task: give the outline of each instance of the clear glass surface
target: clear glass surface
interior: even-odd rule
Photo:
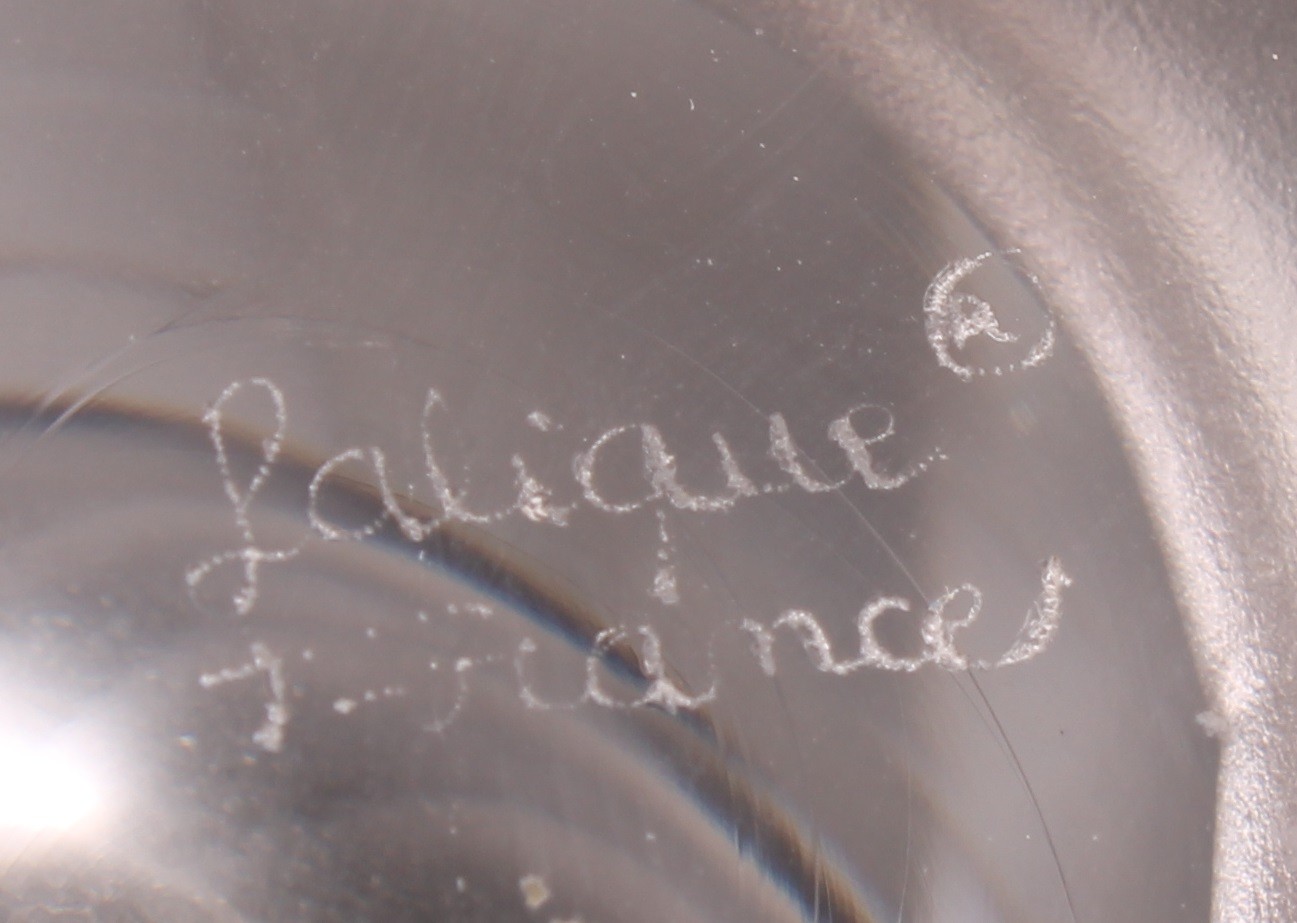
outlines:
[[[0,450],[0,914],[11,920],[607,921],[1207,919],[1218,746],[1153,528],[1098,385],[1036,280],[1032,254],[997,238],[833,77],[761,30],[691,3],[476,2],[394,6],[221,3],[132,15],[16,6],[0,71],[8,83],[6,212],[18,238],[0,283],[9,328]]]

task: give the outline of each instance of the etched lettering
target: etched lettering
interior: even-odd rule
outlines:
[[[926,291],[924,299],[925,328],[928,341],[940,365],[965,381],[989,374],[998,376],[1038,366],[1052,355],[1056,338],[1056,325],[1051,317],[1040,336],[1021,359],[1004,364],[987,366],[972,364],[956,357],[955,352],[962,352],[969,340],[981,336],[1002,344],[1018,343],[1019,335],[1002,329],[992,307],[988,302],[969,293],[956,291],[958,285],[994,257],[1019,254],[1017,249],[1000,252],[990,251],[973,258],[955,260],[938,272]]]
[[[203,417],[215,455],[225,494],[233,507],[234,519],[243,541],[243,546],[214,555],[187,569],[185,579],[191,598],[197,600],[198,589],[213,573],[226,564],[242,564],[242,583],[232,596],[234,611],[239,615],[248,615],[258,599],[262,564],[288,561],[300,554],[301,546],[267,550],[257,543],[250,515],[252,501],[267,482],[282,447],[287,425],[287,411],[284,395],[274,383],[264,378],[255,378],[246,383],[236,381],[227,386]],[[270,398],[275,420],[275,430],[261,444],[261,460],[247,485],[241,488],[236,482],[226,444],[223,413],[226,407],[245,387],[258,390]]]
[[[264,566],[298,558],[311,542],[361,542],[373,537],[390,522],[409,543],[422,543],[449,522],[489,526],[512,520],[546,528],[567,528],[582,515],[626,516],[650,510],[655,520],[657,542],[649,595],[678,614],[685,590],[671,526],[677,516],[721,516],[773,494],[898,491],[948,456],[938,448],[898,461],[897,419],[890,406],[862,400],[835,416],[820,431],[841,456],[830,475],[795,442],[788,418],[778,411],[764,416],[764,457],[744,459],[751,470],[768,472],[758,484],[720,430],[709,434],[719,478],[708,488],[683,483],[675,452],[660,427],[651,421],[617,425],[568,446],[573,481],[552,486],[541,481],[519,451],[506,455],[512,479],[512,503],[484,512],[451,480],[435,449],[433,414],[447,410],[446,400],[433,388],[427,389],[419,421],[422,482],[431,495],[431,513],[413,503],[414,486],[398,491],[386,451],[378,445],[352,445],[316,466],[306,490],[304,539],[296,545],[268,548],[258,538],[252,506],[271,478],[288,432],[288,405],[282,390],[266,377],[231,382],[202,416],[239,542],[186,569],[185,581],[192,598],[219,569],[235,566],[238,585],[229,597],[236,615],[249,616],[259,600]],[[985,603],[979,587],[962,583],[929,601],[884,594],[871,598],[856,615],[856,651],[837,655],[821,620],[811,610],[788,607],[767,623],[756,616],[721,625],[713,643],[724,633],[746,636],[757,667],[767,676],[777,676],[776,644],[782,636],[799,645],[815,671],[844,678],[865,669],[908,674],[926,668],[951,672],[998,669],[1026,662],[1044,652],[1059,632],[1063,591],[1072,583],[1058,558],[1051,556],[1042,568],[1040,589],[1008,648],[996,659],[971,658],[959,644],[966,634],[974,634]],[[512,663],[522,706],[537,711],[591,707],[614,709],[656,708],[671,713],[696,710],[718,699],[722,685],[709,651],[711,675],[698,693],[669,671],[659,629],[648,623],[602,629],[583,653],[584,684],[568,701],[551,701],[536,691],[528,674],[537,643],[524,638],[511,656],[460,657],[449,662],[454,692],[422,725],[427,732],[442,733],[459,720],[478,671],[503,660]],[[933,280],[924,298],[925,331],[939,364],[964,381],[1036,367],[1053,353],[1056,336],[1052,320],[1019,360],[999,365],[975,365],[964,353],[975,338],[1021,348],[1021,333],[1005,330],[991,303],[956,287],[997,254],[990,252],[948,264]],[[281,750],[290,716],[283,661],[257,641],[249,663],[199,677],[204,689],[264,673],[271,688],[264,721],[252,741],[270,753]],[[257,445],[252,474],[241,482],[230,454],[228,419],[239,395],[267,403],[274,421],[271,433]],[[353,515],[325,502],[331,489],[354,498],[342,485],[358,476],[347,468],[358,468],[379,498],[373,508]],[[333,714],[345,718],[368,704],[410,695],[405,687],[388,685],[333,698]],[[920,641],[917,651],[896,652],[881,641],[878,621],[891,613],[911,621]],[[607,664],[625,656],[639,667],[630,691],[614,692]],[[525,416],[526,425],[553,440],[567,438],[565,427],[538,410]],[[612,489],[611,452],[630,451],[629,483]],[[493,618],[490,606],[469,603],[446,606],[446,616]],[[429,671],[445,670],[442,660],[430,660]],[[420,610],[420,623],[432,617]]]

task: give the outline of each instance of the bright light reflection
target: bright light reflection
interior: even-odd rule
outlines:
[[[88,756],[58,742],[39,744],[0,735],[0,831],[18,831],[29,833],[64,831],[89,819],[103,806],[103,792],[91,770]]]

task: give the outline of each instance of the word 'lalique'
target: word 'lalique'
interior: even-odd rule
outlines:
[[[726,485],[722,491],[708,495],[692,491],[680,483],[676,462],[659,428],[651,423],[624,425],[605,431],[578,451],[571,466],[579,494],[564,506],[555,502],[553,490],[533,476],[521,454],[511,456],[517,498],[509,506],[484,513],[471,509],[463,493],[452,485],[436,455],[431,425],[433,414],[446,405],[437,390],[428,390],[420,423],[424,473],[439,508],[439,515],[423,520],[407,511],[392,486],[386,452],[377,446],[345,448],[317,466],[307,492],[307,520],[316,538],[331,542],[365,540],[390,520],[411,543],[423,542],[446,523],[457,522],[486,526],[517,516],[545,526],[565,527],[579,505],[598,514],[627,515],[649,507],[696,514],[727,513],[741,503],[766,495],[798,490],[813,494],[841,490],[857,477],[868,490],[895,490],[946,457],[938,449],[898,472],[884,471],[873,456],[874,447],[895,435],[892,411],[878,404],[859,404],[830,422],[827,437],[840,448],[851,470],[847,476],[833,481],[818,473],[795,443],[784,415],[775,412],[768,417],[769,455],[787,480],[759,486],[741,469],[726,438],[717,431],[712,437]],[[242,569],[242,582],[231,601],[236,614],[247,615],[256,605],[263,566],[291,561],[303,551],[305,543],[273,550],[258,543],[250,516],[250,506],[269,478],[285,438],[288,422],[287,400],[279,387],[267,378],[256,378],[228,384],[204,416],[227,498],[230,502],[243,545],[211,556],[188,569],[185,580],[193,594],[219,568],[234,564]],[[245,390],[260,392],[268,400],[275,419],[275,431],[262,442],[259,464],[245,486],[238,483],[233,473],[224,425],[227,405]],[[369,465],[383,508],[370,523],[346,527],[328,519],[321,510],[321,495],[345,464]],[[645,492],[635,499],[608,499],[598,484],[601,464],[610,445],[622,439],[638,445]],[[670,542],[663,517],[658,531],[667,554],[654,582],[654,595],[669,605],[679,601],[670,566]],[[862,435],[855,421],[870,413],[875,426]]]

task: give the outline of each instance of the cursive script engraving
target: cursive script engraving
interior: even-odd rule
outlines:
[[[291,562],[313,543],[363,542],[385,531],[419,545],[449,524],[461,523],[487,527],[518,519],[544,528],[570,528],[583,516],[652,516],[656,541],[649,597],[678,612],[689,586],[678,565],[675,517],[723,515],[774,495],[899,491],[948,457],[939,447],[897,464],[897,417],[890,406],[867,401],[850,406],[819,430],[839,459],[833,475],[807,456],[782,412],[766,414],[757,440],[764,457],[738,454],[726,434],[713,430],[708,451],[721,485],[702,489],[689,483],[662,428],[652,422],[629,422],[567,444],[569,481],[558,468],[534,469],[520,453],[508,455],[512,501],[491,509],[454,482],[440,458],[434,427],[449,408],[439,390],[427,388],[419,420],[420,475],[432,502],[419,507],[399,489],[387,451],[377,445],[351,445],[321,462],[311,474],[305,496],[306,537],[296,544],[269,548],[258,538],[253,506],[270,480],[288,433],[289,404],[281,388],[266,376],[230,382],[202,416],[239,542],[188,567],[184,580],[194,600],[215,573],[232,568],[237,584],[228,599],[234,615],[247,618],[257,609],[267,565]],[[542,655],[536,640],[526,636],[509,652],[428,660],[428,671],[449,679],[421,726],[430,733],[446,732],[462,716],[479,672],[509,663],[521,706],[531,711],[654,708],[670,713],[699,709],[717,700],[723,687],[714,656],[717,644],[745,644],[762,675],[777,676],[779,644],[800,645],[814,670],[838,678],[866,669],[900,674],[929,669],[951,672],[996,670],[1030,661],[1047,649],[1059,631],[1063,593],[1072,582],[1059,559],[1051,556],[1042,566],[1038,593],[1006,650],[996,658],[972,657],[961,646],[983,613],[983,593],[972,583],[958,584],[930,600],[891,594],[871,597],[855,616],[855,651],[836,653],[824,622],[810,609],[786,608],[770,619],[754,615],[713,626],[706,657],[710,672],[699,689],[672,673],[659,629],[648,623],[610,626],[585,637],[583,685],[555,695],[538,688]],[[956,287],[998,253],[990,252],[944,266],[928,288],[924,300],[925,332],[939,364],[963,381],[1033,368],[1052,355],[1056,339],[1053,321],[1017,362],[978,366],[963,354],[974,338],[1019,347],[1021,333],[1005,330],[991,303]],[[290,716],[284,662],[258,641],[249,663],[199,677],[205,689],[264,673],[272,688],[264,722],[253,734],[254,743],[271,753],[281,750]],[[257,445],[251,475],[241,480],[230,457],[230,419],[236,399],[242,410],[259,401],[270,409],[272,432]],[[378,502],[367,522],[340,522],[327,515],[326,495],[358,477],[371,483]],[[422,694],[389,684],[332,698],[332,714],[343,719],[368,706]],[[883,642],[878,626],[909,621],[919,649],[899,653]],[[544,412],[531,411],[524,423],[563,445],[569,430]],[[447,615],[491,620],[494,611],[480,602],[446,606]],[[633,676],[609,667],[617,661],[633,665]],[[433,621],[426,611],[417,612],[419,623]],[[302,660],[314,660],[314,650],[304,649]],[[550,470],[548,484],[535,471]]]
[[[776,638],[783,633],[800,643],[815,671],[843,678],[865,669],[909,674],[928,666],[949,672],[995,670],[1028,660],[1045,650],[1059,626],[1062,592],[1072,583],[1056,557],[1043,565],[1039,591],[1009,649],[996,660],[970,659],[956,647],[956,634],[973,627],[984,608],[981,591],[968,583],[946,591],[920,610],[905,596],[879,596],[867,602],[857,617],[858,647],[853,657],[836,656],[821,619],[808,610],[788,609],[767,624],[751,618],[721,624],[708,646],[711,651],[730,634],[747,636],[751,653],[763,675],[777,677]],[[577,696],[562,701],[537,690],[529,665],[540,649],[533,637],[523,637],[510,657],[492,653],[429,660],[428,671],[443,672],[448,665],[455,681],[449,703],[427,703],[434,717],[423,720],[422,730],[441,735],[458,722],[473,691],[472,677],[482,668],[511,663],[518,701],[531,712],[568,711],[583,707],[617,710],[656,708],[671,714],[696,710],[719,700],[722,685],[712,656],[705,688],[694,693],[678,678],[670,675],[661,637],[652,625],[642,624],[601,629],[584,658],[584,686]],[[283,661],[260,642],[252,645],[252,662],[199,677],[206,689],[265,673],[272,691],[262,726],[253,735],[254,742],[269,752],[281,751],[289,718]],[[919,611],[923,648],[910,657],[888,651],[875,634],[875,622],[887,612],[907,614]],[[628,646],[635,648],[641,681],[635,695],[617,695],[603,680],[608,653]],[[411,697],[405,686],[388,685],[333,700],[332,711],[341,718],[382,702]],[[446,615],[472,614],[480,618],[489,618],[490,608],[475,603],[446,606]],[[417,620],[427,624],[430,614],[420,610]],[[303,651],[303,660],[315,660],[314,651]]]
[[[428,389],[420,422],[423,472],[440,514],[421,519],[407,511],[393,486],[386,453],[379,446],[350,446],[318,465],[309,483],[306,510],[308,523],[315,536],[327,542],[365,541],[390,520],[412,544],[424,541],[446,523],[459,522],[488,526],[517,516],[544,526],[565,527],[578,506],[601,514],[626,515],[651,507],[657,520],[661,548],[651,593],[665,605],[677,605],[679,596],[665,512],[718,515],[766,494],[798,490],[813,494],[843,490],[856,479],[869,491],[891,491],[902,487],[946,457],[938,448],[898,471],[888,471],[875,459],[875,449],[896,435],[895,417],[888,407],[870,403],[856,405],[829,423],[825,436],[842,451],[849,473],[836,481],[814,476],[782,413],[768,417],[768,455],[788,480],[759,487],[742,469],[728,441],[719,431],[711,434],[726,487],[708,495],[682,485],[674,456],[658,426],[648,423],[620,425],[604,431],[573,455],[572,471],[580,495],[565,505],[554,501],[554,490],[532,474],[521,454],[512,455],[515,499],[509,506],[487,512],[473,509],[463,491],[454,487],[439,460],[431,428],[434,413],[445,408],[444,398],[434,389]],[[242,582],[230,599],[236,615],[249,615],[258,600],[263,565],[287,562],[303,552],[304,544],[269,550],[257,543],[250,515],[253,500],[269,478],[289,424],[286,398],[277,385],[263,377],[228,385],[204,415],[222,483],[244,545],[218,553],[190,567],[184,576],[192,597],[222,565],[241,564]],[[260,463],[247,486],[240,486],[232,472],[225,436],[227,407],[244,390],[264,394],[271,402],[276,423],[273,435],[263,441]],[[383,508],[367,524],[344,526],[323,515],[321,497],[331,480],[346,464],[368,465]],[[599,485],[603,452],[616,440],[629,440],[640,456],[643,494],[629,499],[608,499]]]
[[[287,686],[282,659],[278,657],[262,642],[254,642],[251,646],[252,660],[238,667],[227,668],[200,676],[199,683],[203,688],[207,689],[252,677],[259,673],[266,674],[272,696],[265,704],[266,719],[253,735],[253,741],[264,750],[274,753],[282,750],[285,732],[290,716],[287,700]]]
[[[903,657],[886,650],[875,635],[874,624],[886,611],[913,612],[911,601],[903,597],[887,596],[872,599],[861,611],[857,620],[859,646],[856,658],[841,661],[834,656],[825,631],[814,614],[803,610],[788,610],[768,626],[747,618],[740,627],[752,637],[752,651],[765,674],[775,676],[774,633],[782,629],[797,636],[818,671],[844,676],[866,667],[888,671],[913,672],[928,664],[950,671],[996,669],[1029,660],[1045,650],[1058,629],[1062,591],[1072,583],[1056,557],[1047,561],[1041,576],[1041,590],[1008,651],[995,661],[979,660],[971,661],[955,646],[955,634],[974,625],[982,610],[982,593],[969,583],[947,591],[926,607],[920,624],[924,647],[916,656]],[[960,596],[967,596],[971,602],[963,618],[947,618],[947,611]]]
[[[663,605],[670,606],[678,605],[680,601],[676,572],[673,556],[674,548],[667,527],[665,510],[658,508],[655,512],[657,518],[659,546],[656,555],[658,563],[658,568],[654,576],[652,593]]]
[[[268,479],[281,450],[287,426],[287,410],[284,395],[277,385],[265,378],[255,378],[247,382],[236,381],[227,386],[203,416],[215,454],[225,493],[233,508],[235,523],[241,534],[243,547],[215,554],[187,570],[185,580],[192,596],[196,595],[199,586],[221,567],[230,564],[240,564],[242,569],[242,584],[232,597],[233,608],[240,615],[248,615],[257,601],[261,566],[267,563],[280,563],[296,557],[301,552],[301,545],[283,549],[264,549],[257,543],[250,517],[250,505]],[[262,455],[260,463],[246,486],[242,487],[236,482],[226,445],[224,426],[225,407],[245,388],[258,390],[270,399],[275,419],[275,430],[261,445]]]

